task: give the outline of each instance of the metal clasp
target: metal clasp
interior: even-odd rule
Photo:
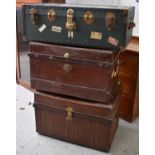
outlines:
[[[76,26],[75,22],[73,20],[74,10],[72,9],[68,9],[67,12],[67,16],[66,29],[71,30],[69,31],[75,30]]]
[[[37,24],[37,19],[38,17],[37,13],[38,15],[38,10],[34,8],[33,7],[30,11],[32,24]]]
[[[67,113],[66,120],[72,120],[73,116],[73,108],[71,107],[67,107],[69,108],[66,108]]]

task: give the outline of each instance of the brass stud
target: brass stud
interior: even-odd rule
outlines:
[[[65,60],[66,59],[70,58],[70,54],[66,52],[64,55]]]
[[[91,11],[87,11],[86,13],[85,11],[84,18],[84,22],[87,24],[92,24],[94,21],[94,15]]]
[[[52,9],[50,10],[49,10],[47,14],[49,22],[50,21],[54,21],[56,18],[56,11]]]

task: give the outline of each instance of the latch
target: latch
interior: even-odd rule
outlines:
[[[73,116],[73,108],[71,107],[67,107],[66,109],[67,113],[66,120],[69,120],[67,121],[72,120]]]
[[[34,8],[33,7],[30,11],[31,18],[32,24],[37,24],[38,16],[38,10]]]
[[[68,9],[67,12],[67,16],[66,29],[71,31],[76,29],[76,23],[73,21],[74,11],[73,9]]]

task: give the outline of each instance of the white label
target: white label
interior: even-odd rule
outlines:
[[[70,38],[71,34],[70,30],[69,32],[68,30],[68,38]]]
[[[62,29],[61,27],[57,26],[52,26],[52,29],[50,29],[54,32],[56,32],[60,33]]]
[[[71,38],[74,38],[74,33],[75,32],[71,31]]]
[[[74,36],[74,32],[72,31],[68,31],[68,38],[72,38],[73,40]]]
[[[40,31],[38,32],[42,32],[46,29],[46,25],[44,23],[38,30]]]

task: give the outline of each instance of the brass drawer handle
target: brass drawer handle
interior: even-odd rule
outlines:
[[[72,66],[69,64],[64,64],[63,66],[63,70],[68,73],[69,72],[73,71],[72,70]]]
[[[69,120],[67,121],[72,120],[73,116],[73,108],[71,107],[67,107],[69,108],[66,108],[67,113],[66,120]]]

